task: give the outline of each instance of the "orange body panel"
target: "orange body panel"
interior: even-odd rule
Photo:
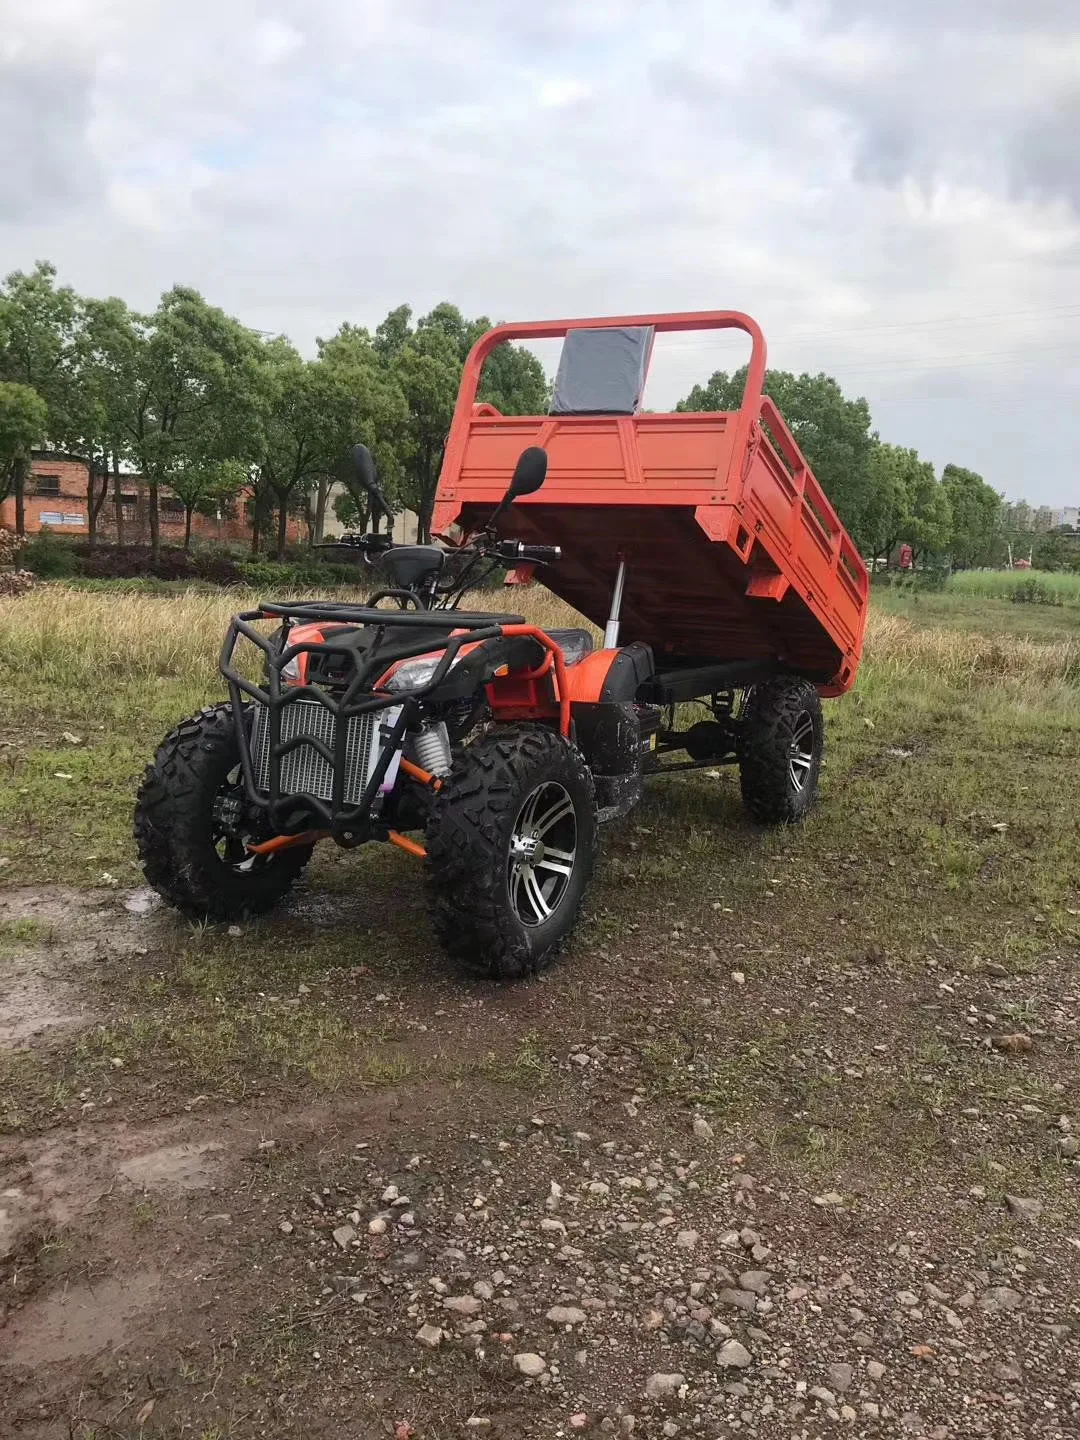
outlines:
[[[651,643],[658,659],[773,660],[815,677],[823,694],[840,694],[855,681],[870,598],[868,571],[772,401],[764,395],[765,341],[754,320],[738,312],[698,312],[505,325],[480,338],[466,362],[440,479],[433,528],[473,527],[484,520],[504,492],[518,455],[528,445],[541,445],[550,457],[544,488],[519,500],[498,524],[503,535],[562,547],[564,559],[543,572],[546,586],[598,625],[604,623],[620,556],[628,563],[620,639]],[[658,332],[737,328],[750,335],[752,350],[742,407],[733,413],[505,417],[474,401],[484,360],[500,342],[564,336],[569,330],[652,325]]]
[[[586,655],[575,665],[567,671],[567,686],[571,703],[582,702],[598,702],[609,671],[619,652],[615,649],[594,651]]]

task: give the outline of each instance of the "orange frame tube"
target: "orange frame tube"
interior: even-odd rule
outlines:
[[[441,778],[427,771],[406,758],[402,758],[399,763],[400,770],[414,780],[437,791],[442,787],[443,782]]]
[[[330,836],[330,830],[310,830],[296,834],[275,836],[266,841],[245,846],[252,854],[263,855],[271,854],[293,847],[313,844]]]
[[[562,650],[544,631],[534,626],[513,624],[500,626],[501,633],[508,637],[527,637],[536,640],[549,654],[549,663],[554,667],[556,687],[556,699],[559,706],[560,732],[565,738],[570,736],[570,702],[566,677],[566,668]],[[547,669],[543,668],[533,675],[546,673]]]
[[[730,464],[733,472],[742,466],[752,427],[760,415],[767,356],[765,337],[758,323],[746,313],[735,311],[701,311],[511,323],[497,326],[478,339],[466,359],[440,474],[439,489],[457,482],[469,433],[469,427],[485,361],[493,350],[504,342],[565,337],[572,330],[651,327],[658,333],[734,329],[741,330],[750,337],[752,347],[742,401],[736,420]]]

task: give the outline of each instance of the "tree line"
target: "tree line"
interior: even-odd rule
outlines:
[[[470,320],[448,302],[415,320],[408,304],[394,308],[373,332],[346,322],[306,360],[285,336],[257,334],[186,286],[172,287],[149,315],[133,311],[120,298],[92,299],[58,283],[55,267],[41,261],[29,273],[15,271],[0,285],[0,501],[14,494],[17,531],[25,530],[24,499],[32,449],[48,446],[85,456],[90,468],[86,515],[92,544],[111,501],[118,540],[124,540],[124,477],[134,470],[146,481],[152,551],[160,549],[160,493],[165,487],[184,504],[187,546],[193,517],[242,500],[248,507],[253,552],[264,542],[284,553],[290,515],[303,516],[312,544],[322,537],[334,481],[352,478],[340,467],[349,447],[361,438],[372,448],[391,504],[417,514],[419,539],[428,540],[439,473],[462,366],[470,347],[492,323],[485,316]],[[770,370],[764,383],[858,547],[875,562],[909,545],[915,560],[939,555],[962,567],[998,564],[1014,549],[1057,546],[1066,561],[1073,549],[1049,532],[1050,511],[1004,500],[978,473],[953,463],[940,474],[913,449],[885,443],[873,430],[867,401],[847,397],[832,377]],[[487,360],[479,397],[508,414],[545,413],[551,391],[539,359],[525,350],[505,344]],[[740,404],[746,369],[716,373],[679,402],[678,410],[733,410]],[[365,495],[346,489],[336,518],[361,528],[369,522]]]
[[[112,500],[118,538],[123,539],[122,491],[129,471],[140,473],[147,486],[151,545],[155,558],[160,548],[160,493],[165,487],[185,505],[187,544],[194,512],[209,513],[242,497],[248,503],[254,552],[264,536],[283,554],[290,514],[306,515],[312,543],[321,537],[334,478],[352,479],[340,466],[351,445],[361,438],[372,448],[391,503],[417,513],[421,539],[428,539],[439,471],[464,359],[475,340],[492,325],[485,316],[468,321],[453,304],[441,304],[415,322],[409,305],[399,306],[372,332],[346,323],[305,360],[286,337],[258,335],[187,287],[176,286],[165,294],[152,314],[138,314],[119,299],[93,300],[57,283],[55,267],[41,262],[30,273],[14,272],[0,288],[0,500],[14,495],[17,532],[25,533],[24,499],[32,449],[47,445],[86,457],[90,467],[87,519],[92,544],[106,506]],[[480,397],[508,413],[542,413],[550,391],[541,363],[530,352],[503,345],[486,365]],[[348,492],[342,520],[366,524],[366,496]]]

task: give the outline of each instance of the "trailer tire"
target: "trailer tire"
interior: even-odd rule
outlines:
[[[536,725],[502,725],[459,752],[435,802],[426,831],[426,877],[431,920],[438,939],[453,960],[488,980],[515,980],[537,972],[557,955],[573,928],[594,863],[598,829],[592,775],[577,748],[550,729]]]
[[[268,911],[283,899],[311,857],[313,846],[292,847],[267,856],[244,856],[241,843],[223,834],[217,800],[223,794],[242,793],[242,782],[230,779],[241,762],[229,702],[221,702],[180,723],[162,742],[141,781],[135,808],[134,826],[137,850],[147,882],[169,904],[193,920],[236,921]]]
[[[768,825],[790,824],[802,820],[816,801],[824,744],[824,730],[821,702],[816,687],[807,680],[783,676],[755,687],[749,692],[740,722],[738,753],[742,799],[747,812],[755,822]]]

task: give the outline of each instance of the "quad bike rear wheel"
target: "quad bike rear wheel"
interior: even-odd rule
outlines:
[[[193,920],[236,921],[269,910],[284,897],[312,855],[312,846],[292,847],[266,855],[253,855],[246,842],[268,837],[263,824],[250,816],[245,801],[238,746],[228,701],[205,709],[180,724],[165,738],[145,772],[136,801],[135,831],[138,853],[147,881],[167,902]]]
[[[427,881],[432,920],[438,938],[451,957],[477,973],[493,979],[516,979],[535,972],[554,958],[572,930],[594,864],[597,828],[593,778],[578,749],[543,726],[500,727],[461,751],[435,802],[427,829]]]
[[[738,752],[742,797],[749,816],[758,823],[773,825],[800,821],[815,804],[824,744],[824,732],[821,702],[816,687],[806,679],[781,677],[755,687],[748,695],[740,723]]]

